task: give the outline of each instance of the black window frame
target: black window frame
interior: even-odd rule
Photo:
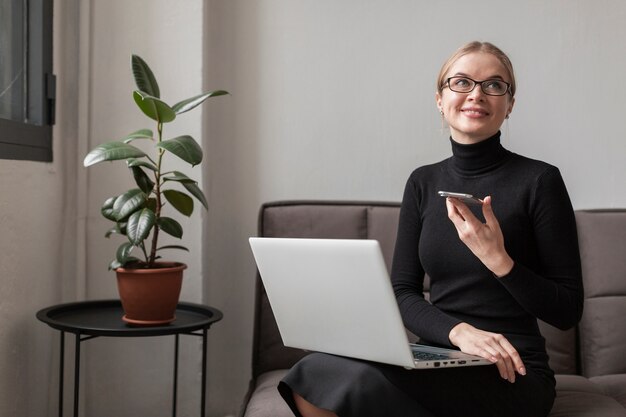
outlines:
[[[0,118],[0,159],[40,161],[49,162],[53,161],[52,142],[52,126],[55,120],[56,79],[52,69],[53,45],[52,35],[53,25],[53,0],[24,0],[28,11],[28,33],[26,42],[28,53],[28,94],[29,106],[34,105],[41,114],[42,121],[38,124],[16,121]]]

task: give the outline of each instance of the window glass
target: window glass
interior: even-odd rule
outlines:
[[[25,3],[21,0],[0,0],[0,118],[18,121],[26,121],[27,98],[25,93],[27,88],[26,65],[25,30],[27,26],[25,19]]]
[[[56,80],[52,70],[52,26],[53,0],[0,0],[0,159],[12,159],[42,161],[52,161],[52,125],[54,124]]]

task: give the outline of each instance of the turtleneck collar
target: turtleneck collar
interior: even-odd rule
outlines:
[[[453,155],[450,159],[450,167],[457,173],[464,176],[475,176],[484,174],[494,170],[501,166],[506,160],[510,152],[502,147],[500,141],[500,133],[499,130],[496,134],[484,140],[474,144],[463,144],[456,142],[450,137]]]

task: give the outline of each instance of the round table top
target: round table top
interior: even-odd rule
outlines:
[[[223,315],[218,309],[204,305],[184,302],[179,303],[176,310],[176,318],[172,323],[155,326],[137,326],[128,324],[122,320],[123,312],[120,300],[95,300],[61,304],[42,309],[35,315],[39,320],[58,330],[84,335],[124,337],[153,336],[189,333],[199,329],[208,328],[213,323],[222,319]]]

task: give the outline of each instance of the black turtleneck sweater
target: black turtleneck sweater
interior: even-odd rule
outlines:
[[[405,326],[421,338],[440,345],[451,345],[448,336],[451,329],[462,321],[481,329],[502,334],[516,347],[527,367],[545,371],[551,376],[544,342],[537,325],[537,318],[562,329],[570,328],[578,322],[582,314],[583,292],[575,219],[571,203],[560,173],[556,167],[512,153],[502,147],[499,133],[477,144],[463,145],[451,140],[453,156],[438,163],[416,169],[409,178],[404,192],[392,269],[392,282]],[[503,232],[506,250],[516,264],[508,275],[498,279],[471,252],[459,238],[453,223],[448,219],[445,200],[437,194],[438,190],[467,193],[481,198],[492,195],[492,206]],[[422,296],[425,273],[430,277],[430,303]],[[483,222],[482,209],[473,205],[472,210]]]

